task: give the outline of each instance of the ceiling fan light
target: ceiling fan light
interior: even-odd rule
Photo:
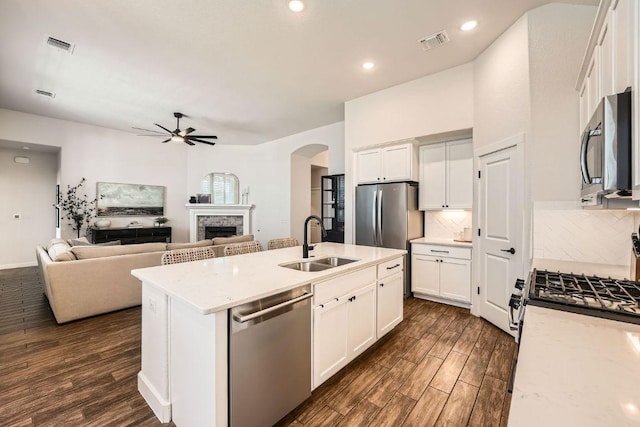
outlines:
[[[304,8],[305,7],[304,3],[300,0],[292,0],[288,2],[289,9],[295,12],[301,12]]]
[[[175,135],[171,137],[171,141],[174,142],[183,142],[183,138],[179,136]]]

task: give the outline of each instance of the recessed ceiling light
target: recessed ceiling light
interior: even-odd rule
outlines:
[[[295,12],[301,12],[304,8],[305,7],[304,3],[300,0],[292,0],[288,2],[289,9]]]
[[[374,68],[375,64],[372,62],[366,62],[362,64],[362,68],[366,70],[370,70]]]
[[[470,31],[477,27],[478,22],[475,20],[470,20],[461,25],[460,29],[463,31]]]
[[[30,150],[30,147],[26,146],[21,147],[25,150]]]

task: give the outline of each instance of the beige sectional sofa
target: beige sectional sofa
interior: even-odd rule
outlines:
[[[46,246],[37,246],[36,251],[37,259],[44,286],[44,290],[57,322],[62,323],[139,305],[141,304],[141,282],[130,274],[131,270],[159,265],[163,253],[168,250],[204,246],[212,246],[217,256],[224,256],[224,248],[226,244],[253,240],[253,234],[228,238],[219,238],[192,243],[148,243],[129,245],[104,246],[94,245],[71,246],[67,240],[54,239]]]

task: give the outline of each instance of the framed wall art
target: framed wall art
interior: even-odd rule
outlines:
[[[97,216],[106,216],[110,217],[119,216],[164,216],[164,186],[133,184],[98,182],[96,194],[97,196]]]

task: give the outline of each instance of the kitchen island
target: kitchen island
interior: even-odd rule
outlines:
[[[304,285],[311,285],[313,300],[312,352],[313,356],[312,379],[315,388],[402,321],[403,250],[330,243],[317,244],[312,256],[317,259],[335,256],[357,261],[320,271],[300,271],[280,265],[302,260],[302,247],[295,247],[188,263],[135,270],[131,273],[142,281],[142,368],[138,376],[138,390],[162,422],[173,420],[178,426],[207,425],[228,425],[228,344],[229,310],[234,307]],[[334,348],[331,339],[345,331],[350,335],[342,339],[350,345],[344,349]],[[333,323],[338,319],[346,319],[364,315],[350,326]],[[357,294],[358,310],[348,311],[348,303],[356,300]],[[349,316],[335,316],[342,312]]]

